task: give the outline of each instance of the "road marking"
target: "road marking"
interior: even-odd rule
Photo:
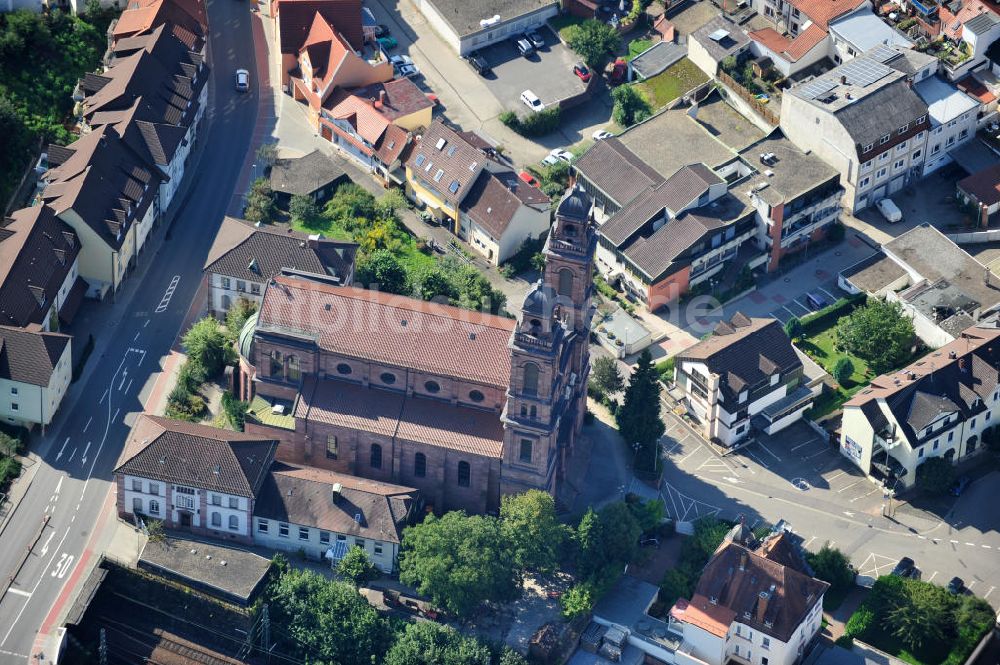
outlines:
[[[678,460],[677,466],[681,466],[685,461],[701,450],[701,448],[696,448],[696,449],[687,455],[679,461]]]
[[[925,540],[926,540],[926,536],[921,535],[917,535],[918,539]]]
[[[817,288],[831,298],[834,302],[838,300],[838,297],[832,294],[824,288],[822,287],[817,287]]]
[[[57,494],[61,491],[61,487],[63,480],[65,476],[60,476],[55,490],[55,494]]]
[[[119,385],[118,389],[120,392],[125,383],[126,377],[127,379],[128,373],[127,368],[123,371],[122,376],[122,378]]]
[[[42,548],[41,553],[43,557],[47,554],[49,547],[51,541],[55,534],[55,531],[52,531],[49,536]]]
[[[82,465],[86,465],[87,459],[87,454],[89,450],[91,443],[92,442],[88,441],[85,447],[85,449],[82,455],[81,463]]]
[[[987,549],[992,549],[992,547],[990,545],[984,544],[980,547]]]
[[[871,491],[863,495],[857,496],[848,501],[852,503],[856,501],[867,497],[882,490],[880,488],[876,488]]]
[[[125,392],[128,393],[130,389],[133,382],[132,379],[130,379],[128,384],[125,389]]]
[[[85,434],[90,425],[93,417],[91,417],[93,416],[89,417],[87,422],[85,426],[82,430]]]
[[[116,420],[120,411],[120,407],[119,409],[116,409],[115,413],[111,420],[112,420],[112,422]]]
[[[972,587],[976,584],[977,580],[972,580],[966,585],[967,589],[971,591]]]
[[[21,609],[17,614],[4,637],[0,642],[0,648],[4,645],[9,638],[24,611],[28,605],[28,601],[25,602]],[[68,526],[56,550],[61,549],[64,542],[70,531]],[[42,574],[36,582],[30,593],[33,595],[44,578]],[[57,554],[53,553],[52,557],[47,565],[43,569],[48,569]]]
[[[779,457],[775,454],[766,446],[761,442],[757,441],[755,442],[759,445],[767,452],[779,462],[783,461]]]
[[[133,342],[137,341],[138,338],[140,333],[137,331],[133,339]]]
[[[990,588],[983,596],[984,599],[988,597],[995,589],[996,588],[995,586],[991,586]]]
[[[58,453],[57,454],[57,461],[60,459],[63,454],[66,447],[71,437],[67,437]]]
[[[149,323],[149,319],[147,319],[144,323],[143,328],[147,327]]]
[[[930,577],[926,580],[928,583],[932,581],[936,576],[938,573],[938,571],[934,571]]]
[[[159,304],[155,309],[155,313],[161,313],[168,308],[170,301],[179,281],[180,277],[179,275],[175,275],[171,280]]]
[[[839,493],[841,493],[854,486],[864,481],[862,480],[858,480],[836,491]]]
[[[843,475],[846,475],[846,471],[841,470],[838,473],[831,477],[827,479],[828,483]]]
[[[803,547],[807,547],[817,538],[814,536],[804,543]]]
[[[75,447],[72,452],[70,457],[67,462],[71,462],[73,459],[77,450],[77,448]]]
[[[747,451],[747,455],[753,459],[760,465],[764,467],[765,469],[769,469],[770,467],[754,454]]]
[[[104,400],[108,395],[110,389],[106,389],[99,401],[99,404],[102,404]]]
[[[818,442],[814,439],[810,439],[806,441],[791,448],[793,452],[805,446]],[[846,472],[841,471],[841,475]]]
[[[848,511],[843,511],[843,514],[848,517],[852,517],[856,514],[854,512]]]
[[[975,547],[975,544],[970,542],[969,542],[964,543],[968,546]]]
[[[12,587],[8,589],[8,593],[9,593],[29,598],[31,597],[31,593]]]
[[[950,543],[954,544],[958,544],[960,542],[957,540],[952,539],[951,541],[950,539]]]

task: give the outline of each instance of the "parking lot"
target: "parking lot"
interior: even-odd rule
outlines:
[[[781,294],[775,294],[768,297],[763,295],[757,296],[758,291],[749,295],[750,299],[758,298],[761,303],[769,301],[775,307],[767,314],[784,324],[793,317],[801,318],[819,309],[807,299],[810,294],[816,296],[826,303],[822,306],[833,304],[838,299],[846,295],[837,285],[837,278],[835,274],[834,276],[807,290],[792,296]]]
[[[573,66],[578,57],[562,44],[548,26],[543,26],[536,31],[545,41],[546,45],[529,57],[522,56],[512,41],[507,40],[485,47],[479,51],[493,70],[485,79],[486,84],[504,109],[514,110],[521,115],[529,111],[520,100],[521,92],[531,90],[538,96],[546,107],[556,104],[562,100],[582,94],[588,85],[573,73]]]

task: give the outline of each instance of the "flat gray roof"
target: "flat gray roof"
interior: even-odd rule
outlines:
[[[858,263],[842,271],[841,275],[857,288],[867,293],[876,293],[890,284],[906,275],[906,270],[894,260],[879,251]]]
[[[761,173],[752,179],[750,186],[766,182],[768,187],[760,192],[766,199],[776,196],[776,201],[789,201],[828,181],[839,179],[839,172],[814,154],[807,154],[798,149],[792,142],[778,133],[771,138],[767,138],[752,145],[741,152],[741,157]],[[763,154],[774,156],[767,164],[760,162]],[[765,175],[765,171],[770,171],[772,175]],[[749,189],[740,185],[737,189]]]
[[[729,55],[739,52],[748,46],[750,40],[744,29],[722,14],[719,14],[693,33],[689,38],[698,42],[717,63]],[[727,37],[720,39],[713,39],[712,36],[721,30],[727,32]]]
[[[480,21],[499,15],[501,23],[508,22],[548,6],[558,4],[553,0],[506,0],[499,2],[492,0],[424,0],[434,7],[456,32],[461,37],[492,29],[491,27],[482,27]]]
[[[632,60],[631,65],[635,73],[644,79],[650,78],[659,74],[686,56],[687,50],[684,46],[671,42],[662,41],[655,44]]]
[[[271,564],[270,560],[248,551],[220,544],[181,538],[168,537],[161,542],[149,541],[144,547],[138,562],[139,568],[188,583],[194,588],[246,604],[264,581]]]

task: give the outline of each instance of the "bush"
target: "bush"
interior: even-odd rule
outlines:
[[[561,116],[560,108],[557,106],[553,106],[538,112],[531,113],[519,121],[519,126],[514,128],[519,134],[528,137],[532,137],[544,135],[556,130],[560,124]]]
[[[518,131],[519,123],[519,119],[515,111],[507,109],[500,113],[499,119],[503,124],[516,131]]]
[[[190,361],[203,368],[207,377],[212,377],[218,374],[226,363],[231,360],[232,351],[229,341],[220,326],[217,320],[212,317],[205,317],[193,325],[182,337],[182,343]]]
[[[646,119],[652,115],[652,110],[649,103],[639,90],[631,85],[620,85],[612,91],[613,106],[612,115],[615,122],[623,127],[629,127]]]
[[[919,465],[916,470],[916,485],[922,492],[939,495],[947,493],[954,480],[954,468],[951,462],[942,457],[931,457]]]
[[[365,549],[355,545],[349,549],[337,566],[337,573],[343,578],[356,586],[360,586],[377,577],[378,573]]]
[[[816,312],[804,316],[800,320],[805,335],[811,335],[826,329],[864,304],[867,295],[862,293],[839,299],[830,305]]]
[[[240,401],[235,397],[231,391],[226,391],[222,397],[222,406],[229,422],[236,431],[243,431],[245,423],[245,416],[249,406],[247,402]]]
[[[659,376],[659,380],[664,383],[669,383],[674,380],[675,366],[675,359],[673,356],[655,364],[654,367]]]
[[[592,610],[594,603],[591,584],[586,583],[581,583],[571,587],[561,596],[559,600],[563,617],[570,620],[588,613]]]
[[[846,357],[840,357],[836,362],[833,368],[832,373],[833,378],[842,386],[846,384],[855,370],[854,366],[850,359]]]
[[[845,630],[844,635],[848,637],[859,637],[863,635],[869,630],[875,619],[875,613],[870,609],[862,605],[851,616],[845,626]]]

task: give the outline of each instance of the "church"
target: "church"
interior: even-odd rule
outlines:
[[[596,243],[589,196],[579,189],[571,189],[561,199],[543,252],[547,262],[541,279],[528,291],[517,320],[336,283],[319,275],[286,270],[267,284],[259,312],[249,319],[239,338],[240,368],[237,380],[239,397],[250,402],[245,431],[279,440],[276,459],[419,489],[426,504],[437,512],[462,509],[472,513],[496,513],[502,496],[536,488],[557,495],[583,424],[588,376],[593,262]]]

